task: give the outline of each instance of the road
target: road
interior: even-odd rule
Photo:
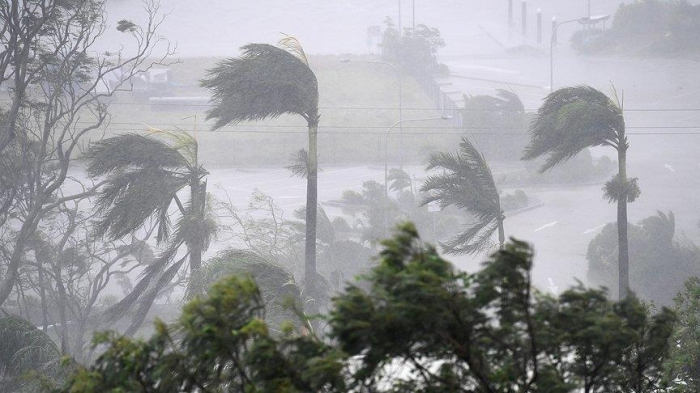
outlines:
[[[602,183],[581,186],[539,187],[520,187],[530,196],[543,201],[542,207],[506,219],[506,231],[508,235],[533,243],[536,250],[534,277],[535,284],[544,288],[548,287],[550,278],[559,288],[574,284],[577,278],[585,282],[586,272],[585,255],[588,243],[606,223],[614,221],[616,216],[616,208],[602,199]],[[631,160],[632,174],[640,177],[642,195],[638,201],[630,205],[629,212],[630,221],[635,222],[654,214],[658,210],[675,212],[678,232],[697,242],[700,237],[696,224],[700,218],[700,197],[698,193],[700,182],[697,172],[700,167],[700,158],[696,157],[694,163],[682,156],[672,157],[660,155],[657,159]],[[277,203],[287,214],[304,205],[305,183],[304,179],[290,178],[288,170],[273,168],[260,168],[253,170],[213,170],[209,179],[210,188],[215,195],[224,196],[224,189],[238,208],[244,208],[252,192],[257,189],[273,197]],[[319,177],[319,200],[323,203],[338,198],[345,189],[361,190],[362,183],[368,180],[383,181],[383,168],[356,166],[324,168]],[[461,268],[474,271],[486,257],[482,255],[472,258],[463,257],[451,258]],[[421,167],[409,167],[409,171],[419,177],[424,176]],[[341,214],[336,208],[326,206],[330,215]],[[670,171],[665,165],[671,165],[675,171]],[[630,156],[635,155],[633,146],[630,151]]]

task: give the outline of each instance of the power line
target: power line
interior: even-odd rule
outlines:
[[[471,135],[498,136],[527,136],[527,132],[486,132],[482,131],[470,132],[466,129],[455,127],[445,127],[430,131],[413,131],[403,132],[403,135],[419,135],[423,136],[436,135]],[[262,135],[281,135],[285,134],[294,135],[305,135],[309,132],[305,130],[269,130],[233,129],[222,129],[214,131],[200,131],[200,135],[204,134],[211,135],[218,133],[259,134]],[[373,135],[382,136],[387,134],[383,131],[355,131],[351,133],[338,131],[327,131],[319,134],[320,138],[324,135],[358,136],[365,135]],[[646,135],[655,136],[690,135],[700,135],[700,131],[694,132],[677,132],[626,132],[626,135],[642,136]],[[700,130],[700,127],[650,127],[650,129],[695,129]],[[146,132],[145,128],[120,128],[119,131],[126,132]],[[177,132],[184,131],[181,129],[175,129],[161,128],[165,131]],[[423,129],[428,127],[412,127]],[[628,127],[628,129],[634,129],[637,127]],[[444,130],[459,130],[457,131],[442,131]],[[361,126],[357,129],[364,129]],[[646,127],[638,127],[643,129]]]
[[[300,129],[299,133],[306,133],[307,125],[257,124],[231,124],[216,130],[210,130],[207,132],[253,132],[270,133],[275,131],[265,130],[263,128],[274,129]],[[118,128],[123,132],[125,127],[113,127],[116,126],[131,126],[136,131],[143,131],[148,127],[154,127],[170,131],[189,131],[179,127],[192,127],[194,123],[160,123],[138,122],[111,122],[103,124],[104,126]],[[516,132],[509,133],[505,132],[493,133],[498,134],[520,135],[522,133],[527,132],[528,128],[499,127],[461,126],[443,126],[413,125],[403,127],[404,130],[410,129],[421,130],[429,129],[434,130],[500,130],[521,131],[520,133]],[[336,129],[359,130],[370,129],[387,130],[389,126],[381,125],[376,126],[366,125],[319,125],[318,129]],[[627,126],[626,130],[635,129],[700,129],[700,125],[695,126]],[[71,124],[80,124],[91,125],[95,122],[85,121],[78,121]],[[245,130],[239,129],[239,127],[247,127],[251,129]],[[251,128],[262,128],[255,130]]]
[[[161,107],[212,107],[212,104],[204,103],[176,103],[122,102],[112,102],[107,105],[126,106],[138,106]],[[700,108],[624,108],[623,113],[634,112],[639,112],[643,113],[654,112],[700,112]],[[399,110],[399,107],[389,107],[348,106],[320,106],[319,109],[332,110]],[[519,113],[519,111],[509,111],[500,109],[486,108],[454,108],[453,110],[459,111],[492,112],[510,112]],[[402,110],[415,111],[442,111],[445,110],[432,107],[403,107]],[[535,112],[540,108],[526,108],[522,111],[529,112]]]

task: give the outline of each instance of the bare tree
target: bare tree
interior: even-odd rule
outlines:
[[[10,2],[10,13],[25,13],[7,20],[20,21],[18,26],[10,25],[6,28],[7,40],[0,58],[10,57],[7,67],[17,80],[20,74],[26,89],[18,94],[16,81],[10,110],[4,115],[13,135],[4,135],[3,155],[17,155],[26,163],[18,174],[6,174],[8,163],[3,158],[0,168],[3,173],[0,178],[11,190],[0,193],[0,256],[4,273],[0,282],[0,306],[8,298],[18,278],[19,270],[27,245],[44,217],[67,202],[80,200],[94,194],[100,184],[95,184],[78,193],[62,192],[66,185],[76,181],[69,173],[72,163],[89,133],[107,125],[109,121],[107,98],[119,91],[128,89],[130,78],[158,63],[163,63],[174,52],[166,40],[155,33],[165,18],[159,12],[158,3],[149,0],[144,3],[148,22],[142,27],[125,20],[119,21],[117,29],[133,39],[133,47],[103,54],[95,54],[95,45],[107,29],[103,0],[79,0],[67,2],[55,0],[43,0],[41,8],[30,8],[34,1]],[[46,13],[46,18],[36,34],[12,37],[14,29],[25,28],[23,20],[34,18],[32,12]],[[13,45],[27,46],[23,53]],[[0,9],[0,15],[6,18],[7,9]],[[156,57],[156,48],[165,47]],[[17,57],[20,52],[27,56],[23,59]]]

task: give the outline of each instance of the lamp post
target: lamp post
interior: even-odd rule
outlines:
[[[415,122],[435,120],[448,120],[452,118],[451,116],[439,116],[441,117],[436,117],[413,119],[400,120],[392,124],[389,128],[385,135],[385,146],[384,169],[384,194],[385,198],[384,205],[384,231],[386,236],[388,229],[388,139],[391,132],[394,127],[399,126],[403,123],[411,122]]]
[[[401,125],[402,117],[402,75],[399,69],[394,65],[388,62],[382,61],[365,60],[361,60],[341,59],[340,61],[343,63],[351,63],[349,62],[357,63],[380,64],[390,67],[397,76],[398,80],[398,103],[399,115],[398,119],[400,139],[399,155],[399,159],[400,167],[402,167],[403,139],[403,134]]]
[[[586,23],[590,18],[582,18],[570,20],[565,21],[560,23],[556,23],[556,17],[553,17],[553,29],[550,41],[550,93],[552,93],[554,88],[554,44],[557,39],[557,31],[559,27],[565,24],[577,22],[581,24]]]

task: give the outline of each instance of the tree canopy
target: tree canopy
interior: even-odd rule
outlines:
[[[273,337],[264,321],[265,306],[258,288],[252,279],[230,275],[213,286],[206,297],[196,297],[184,309],[179,321],[172,327],[158,321],[154,336],[143,342],[111,333],[100,336],[97,342],[107,346],[94,365],[76,372],[63,391],[80,392],[108,390],[125,391],[269,391],[292,392],[311,391],[486,392],[519,391],[523,392],[616,391],[651,392],[664,386],[663,361],[668,357],[675,314],[664,308],[654,315],[633,295],[620,302],[609,302],[604,291],[574,287],[555,298],[537,291],[532,285],[533,250],[527,244],[514,239],[489,259],[481,270],[473,273],[460,272],[438,255],[434,247],[421,241],[412,224],[403,224],[393,238],[385,241],[376,267],[367,275],[368,290],[351,284],[334,301],[334,306],[328,317],[329,329],[324,339],[288,323],[281,336]]]

